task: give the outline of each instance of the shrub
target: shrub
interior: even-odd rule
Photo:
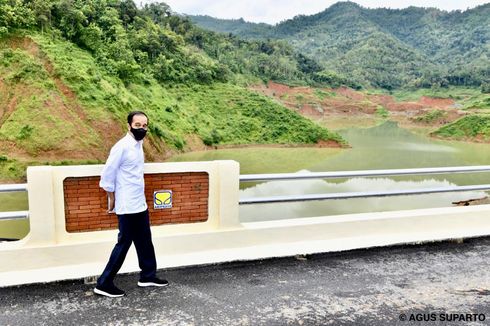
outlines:
[[[28,125],[24,125],[21,129],[19,133],[16,138],[19,140],[23,140],[28,138],[31,136],[32,132],[34,129],[32,126]]]

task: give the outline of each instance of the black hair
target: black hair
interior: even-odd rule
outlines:
[[[148,120],[148,117],[144,112],[140,111],[133,111],[129,113],[127,117],[128,124],[130,125],[132,124],[133,118],[136,115],[144,115]]]

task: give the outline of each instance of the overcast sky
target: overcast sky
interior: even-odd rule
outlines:
[[[226,0],[161,0],[169,5],[175,11],[182,14],[205,15],[220,18],[236,19],[241,18],[253,22],[263,22],[271,24],[275,24],[279,22],[293,17],[300,14],[309,15],[320,12],[338,1],[334,0]],[[464,10],[489,2],[489,0],[397,0],[353,0],[357,3],[364,7],[373,8],[385,7],[388,8],[405,8],[410,6],[425,7],[434,7],[448,11],[459,9]],[[137,4],[153,2],[160,2],[155,0],[134,0]]]

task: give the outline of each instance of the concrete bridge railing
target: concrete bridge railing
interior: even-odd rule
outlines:
[[[214,161],[212,162],[155,163],[145,164],[146,193],[151,212],[153,238],[159,268],[164,268],[202,264],[347,250],[368,247],[490,235],[490,205],[439,208],[375,213],[356,214],[246,223],[241,223],[239,219],[239,164],[234,161]],[[114,214],[106,214],[106,195],[97,185],[102,168],[101,164],[92,166],[29,167],[27,173],[30,231],[26,237],[18,241],[0,243],[0,287],[21,284],[87,277],[97,275],[101,272],[117,238],[117,220]],[[131,249],[121,271],[126,272],[139,270],[135,251]],[[168,197],[171,192],[171,207],[154,207],[155,193]]]

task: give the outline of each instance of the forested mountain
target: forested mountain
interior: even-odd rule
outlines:
[[[363,86],[380,87],[388,89],[403,87],[444,87],[448,85],[480,86],[490,84],[490,3],[463,12],[459,11],[447,12],[432,8],[422,8],[410,7],[402,10],[386,9],[368,9],[351,2],[338,2],[320,13],[308,16],[301,15],[273,26],[261,24],[246,23],[241,20],[214,20],[209,17],[190,16],[198,25],[218,32],[235,33],[242,37],[253,39],[273,39],[284,40],[306,55],[319,60],[324,69],[322,74],[353,80]]]
[[[18,29],[36,28],[42,32],[56,33],[92,53],[103,67],[127,81],[141,80],[147,74],[163,82],[189,82],[208,83],[214,81],[224,81],[235,80],[236,74],[263,80],[271,79],[293,83],[308,83],[312,78],[312,74],[320,69],[316,63],[295,50],[285,42],[277,40],[244,40],[232,35],[223,35],[207,31],[197,27],[186,18],[172,14],[171,8],[163,2],[147,4],[139,10],[132,0],[0,0],[0,37]]]
[[[226,33],[230,33],[247,38],[257,38],[259,34],[262,39],[268,36],[273,37],[273,26],[265,23],[253,23],[245,21],[243,18],[237,19],[222,19],[216,18],[206,15],[189,15],[188,17],[199,26],[217,32]]]

